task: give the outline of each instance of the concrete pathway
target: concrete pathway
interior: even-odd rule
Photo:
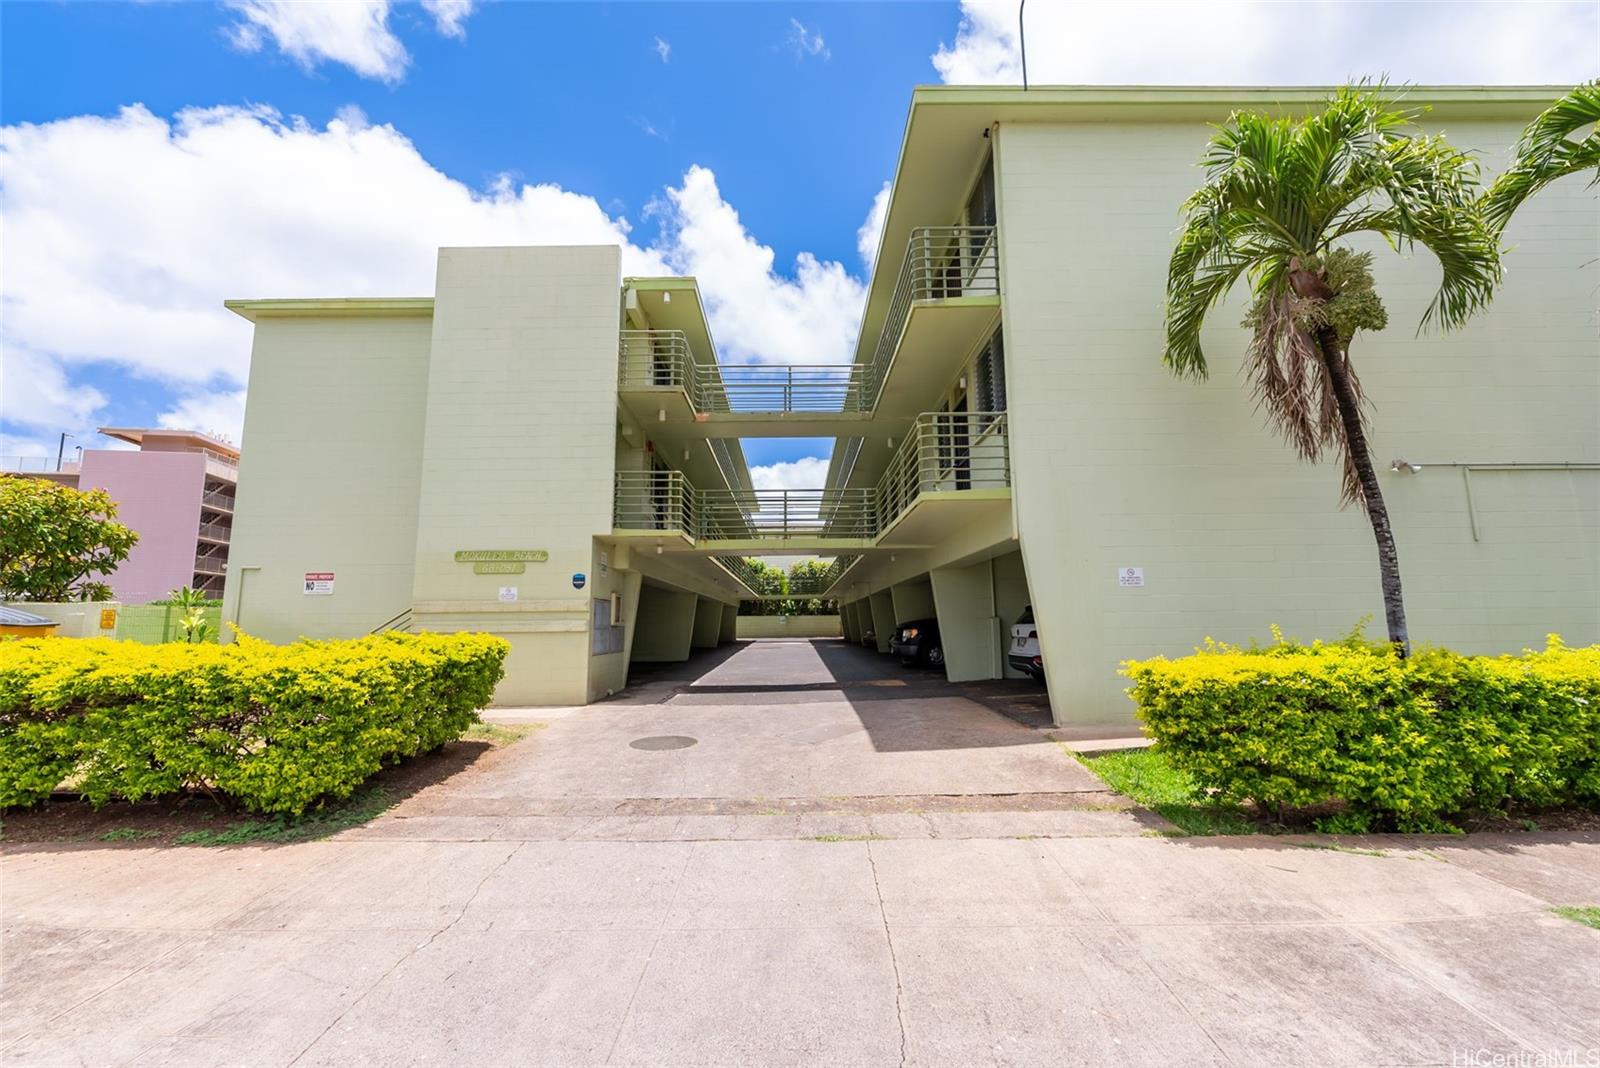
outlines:
[[[0,865],[4,925],[0,1060],[8,1064],[918,1064],[1466,1064],[1541,1053],[1600,1059],[1600,932],[1550,914],[1551,904],[1600,904],[1600,840],[1583,835],[1368,840],[1331,849],[1328,839],[1177,839],[1103,789],[1053,741],[932,680],[837,645],[747,645],[700,677],[658,679],[655,703],[612,702],[569,714],[355,832],[299,846],[217,849],[92,845],[7,847]],[[629,743],[667,735],[697,739],[685,749],[638,749]]]

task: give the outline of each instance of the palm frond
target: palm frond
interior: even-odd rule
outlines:
[[[1577,86],[1539,115],[1524,131],[1515,148],[1512,165],[1492,184],[1483,201],[1483,214],[1496,232],[1502,231],[1518,207],[1531,196],[1561,177],[1590,170],[1596,171],[1591,184],[1600,182],[1600,116],[1600,79]],[[1574,138],[1586,129],[1587,136]]]

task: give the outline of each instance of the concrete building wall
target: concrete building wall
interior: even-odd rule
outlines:
[[[1212,311],[1204,339],[1213,374],[1206,384],[1175,380],[1162,365],[1164,283],[1180,204],[1201,181],[1196,162],[1209,132],[1200,124],[1011,124],[996,132],[1005,334],[1016,516],[1056,714],[1061,721],[1123,721],[1133,713],[1116,666],[1123,658],[1185,653],[1208,636],[1233,642],[1266,637],[1272,623],[1304,638],[1338,636],[1367,615],[1380,636],[1383,618],[1372,534],[1361,509],[1340,509],[1338,468],[1302,465],[1259,416],[1238,371],[1245,347],[1243,292]],[[1600,459],[1600,371],[1594,321],[1593,251],[1600,246],[1600,214],[1582,179],[1569,179],[1531,199],[1508,232],[1507,279],[1492,307],[1457,334],[1414,336],[1437,282],[1438,266],[1424,249],[1402,256],[1373,241],[1375,275],[1392,325],[1354,340],[1351,357],[1372,402],[1372,448],[1396,530],[1412,638],[1468,651],[1493,652],[1542,645],[1545,632],[1560,631],[1573,643],[1600,641],[1600,473],[1522,470],[1472,476],[1480,536],[1474,539],[1460,469],[1434,466],[1405,476],[1387,470],[1395,457],[1420,464]],[[1454,123],[1447,132],[1457,146],[1481,150],[1488,171],[1499,165],[1519,132],[1516,123]],[[1143,567],[1143,587],[1119,586],[1119,570]]]
[[[1002,626],[996,611],[991,561],[972,565],[937,569],[930,574],[932,592],[936,605],[946,673],[950,682],[999,678],[1004,674],[1004,648],[1001,640]]]
[[[431,323],[427,316],[260,318],[255,327],[244,435],[252,446],[242,454],[225,592],[224,618],[269,641],[286,642],[301,636],[328,638],[363,635],[405,609],[411,600]],[[334,593],[308,596],[304,593],[305,572],[335,572]]]
[[[513,643],[496,704],[579,704],[591,698],[591,597],[574,586],[573,575],[593,571],[596,539],[610,534],[615,454],[620,250],[613,246],[440,249],[438,264],[415,545],[414,610],[418,627],[442,630],[491,630]],[[475,574],[472,565],[455,560],[458,550],[543,549],[549,556],[518,575]],[[502,588],[516,588],[515,601],[501,596]]]
[[[932,617],[936,614],[933,593],[928,577],[924,575],[890,587],[894,613],[894,621],[897,625]]]
[[[737,616],[737,638],[741,640],[764,638],[838,638],[843,636],[842,617],[838,615],[825,616]]]
[[[95,449],[84,452],[77,485],[81,490],[104,489],[118,505],[117,520],[140,534],[128,558],[106,579],[118,600],[132,605],[166,597],[174,589],[192,585],[207,458],[200,453]]]
[[[879,653],[888,653],[896,622],[892,593],[887,589],[873,592],[868,600],[876,647]]]
[[[640,594],[638,618],[631,656],[631,660],[643,663],[682,662],[691,654],[698,597],[692,592],[646,584]]]
[[[697,649],[710,649],[719,645],[722,622],[722,605],[718,602],[700,595],[697,599],[692,636],[692,646]]]
[[[623,631],[621,648],[614,652],[598,653],[592,644],[589,665],[589,691],[591,700],[617,692],[625,687],[638,617],[642,575],[629,567],[631,554],[628,548],[597,541],[588,586],[591,613],[598,612],[597,602],[606,602],[605,611],[610,613],[613,595]],[[616,626],[618,615],[612,615],[612,623]],[[597,637],[591,629],[591,643]],[[591,615],[591,625],[598,618]]]

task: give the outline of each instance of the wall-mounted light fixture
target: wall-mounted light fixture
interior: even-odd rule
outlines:
[[[961,390],[967,390],[967,377],[963,375],[958,378],[958,388]]]
[[[663,554],[663,547],[661,542],[657,541],[655,544],[655,551],[657,555]]]
[[[691,459],[691,451],[686,448],[683,454],[683,459],[686,463]]]
[[[664,408],[662,409],[658,409],[658,422],[664,423],[667,417]]]
[[[671,292],[663,292],[662,296],[662,300],[664,304],[670,304],[671,300]]]
[[[889,436],[887,439],[887,446],[892,449],[895,443],[893,436]]]
[[[1417,464],[1411,463],[1403,459],[1396,459],[1391,462],[1391,471],[1398,473],[1409,473],[1414,474],[1418,473],[1422,470],[1422,466]]]

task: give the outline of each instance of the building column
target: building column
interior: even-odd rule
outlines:
[[[870,613],[878,653],[888,653],[891,639],[895,629],[895,614],[891,591],[886,589],[869,596]]]
[[[692,646],[697,649],[715,648],[719,643],[722,624],[722,606],[720,602],[702,596],[697,597],[697,601],[693,625]]]
[[[1002,678],[1005,670],[1004,624],[997,614],[991,562],[985,561],[974,565],[934,569],[930,574],[932,592],[935,603],[948,680],[952,682]]]
[[[737,640],[737,628],[738,606],[734,604],[723,604],[719,640],[720,644],[730,643]]]
[[[635,625],[631,660],[638,662],[682,662],[689,658],[697,611],[698,596],[691,592],[646,585],[641,588]]]
[[[907,582],[899,583],[891,588],[895,624],[900,625],[917,620],[935,617],[935,606],[930,582],[920,578]]]
[[[857,623],[857,606],[855,602],[840,605],[841,628],[844,639],[852,644],[859,644],[860,633]]]

